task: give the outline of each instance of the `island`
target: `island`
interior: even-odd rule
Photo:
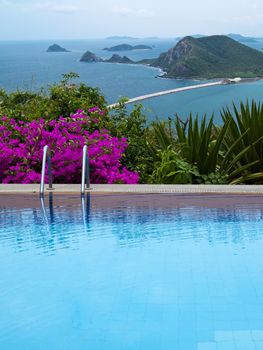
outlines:
[[[263,77],[263,53],[259,51],[249,47],[226,36],[220,35],[215,35],[206,37],[196,38],[189,36],[183,38],[172,48],[166,52],[161,54],[158,58],[146,59],[139,61],[133,61],[126,56],[122,57],[115,54],[109,59],[104,60],[89,52],[88,56],[83,56],[81,61],[90,62],[119,63],[128,64],[141,64],[162,69],[163,72],[162,77],[170,78],[189,79],[204,79],[227,78],[229,79],[238,77],[243,78],[259,78]]]
[[[123,57],[117,54],[113,54],[111,58],[107,59],[103,59],[99,57],[95,54],[89,51],[88,51],[81,57],[80,62],[85,62],[92,63],[94,62],[115,63],[130,64],[137,63],[133,61],[126,56],[123,56]]]
[[[226,36],[215,35],[201,38],[185,37],[174,47],[162,54],[156,59],[145,60],[141,63],[152,65],[150,66],[161,68],[165,73],[164,77],[173,78],[199,78],[210,79],[227,77],[232,78],[237,77],[248,78],[263,77],[263,53],[238,42]]]
[[[137,45],[133,46],[128,44],[123,44],[115,46],[109,48],[105,48],[102,50],[114,52],[123,51],[141,50],[151,50],[152,48],[151,46],[145,45]]]
[[[132,64],[135,62],[133,61],[126,56],[123,56],[123,57],[119,55],[115,54],[111,57],[112,58],[103,61],[103,62],[110,63],[117,63],[128,64]]]
[[[70,51],[64,48],[57,44],[52,44],[54,45],[49,46],[46,52],[70,52]]]
[[[103,62],[104,60],[97,56],[93,53],[89,51],[86,51],[83,55],[80,60],[82,62],[94,63],[99,62]]]

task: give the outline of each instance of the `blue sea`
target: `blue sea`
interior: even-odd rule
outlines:
[[[124,42],[132,45],[143,44],[154,46],[152,50],[125,52],[120,53],[134,60],[139,60],[145,58],[157,57],[161,52],[165,52],[176,44],[176,39],[116,40],[108,40],[84,40],[66,41],[56,40],[55,42],[71,51],[67,53],[47,53],[46,51],[49,45],[53,44],[53,41],[12,41],[0,42],[0,88],[4,88],[9,91],[20,89],[38,90],[42,87],[47,88],[48,84],[59,82],[63,73],[74,71],[80,75],[80,81],[95,87],[99,87],[109,103],[114,103],[121,97],[134,97],[173,88],[197,84],[199,81],[168,79],[158,78],[159,70],[145,66],[80,62],[80,58],[84,52],[88,50],[103,58],[108,58],[113,54],[102,49],[106,47],[110,47]],[[206,113],[210,116],[214,113],[216,122],[220,122],[220,110],[226,106],[231,106],[232,102],[236,102],[254,99],[262,100],[263,81],[235,85],[221,86],[169,95],[142,102],[150,121],[157,117],[161,119],[171,117],[177,112],[184,120],[191,113],[202,115]],[[260,50],[263,46],[263,39],[248,45]]]

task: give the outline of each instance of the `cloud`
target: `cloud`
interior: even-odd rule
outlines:
[[[0,0],[0,4],[14,6],[19,9],[26,10],[31,10],[33,9],[45,11],[59,13],[69,14],[77,12],[81,9],[80,8],[70,3],[66,4],[58,1],[49,2],[51,1],[45,2],[41,2],[38,0]]]
[[[114,13],[123,16],[127,16],[142,17],[147,18],[154,17],[155,15],[152,11],[145,9],[135,9],[124,7],[116,7],[111,11]]]
[[[36,6],[37,8],[45,11],[59,13],[66,14],[70,14],[78,12],[80,9],[80,8],[74,5],[68,4],[62,4],[52,3],[50,2],[45,4],[41,3],[38,3]]]

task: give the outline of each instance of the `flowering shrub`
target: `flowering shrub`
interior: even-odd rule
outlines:
[[[47,121],[43,119],[35,120],[29,122],[19,121],[5,117],[0,118],[0,182],[5,183],[35,183],[40,181],[41,167],[43,151],[43,147],[47,144],[50,148],[52,153],[52,172],[55,183],[79,183],[81,175],[82,149],[85,144],[87,144],[90,161],[91,179],[91,183],[123,183],[130,184],[138,182],[138,174],[134,172],[129,171],[121,165],[121,159],[128,145],[127,139],[123,138],[112,137],[108,130],[100,128],[100,118],[104,115],[104,111],[95,107],[88,110],[87,115],[81,110],[79,110],[68,118],[61,117],[57,120]]]

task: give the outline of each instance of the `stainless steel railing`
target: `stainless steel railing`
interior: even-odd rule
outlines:
[[[90,172],[89,165],[88,148],[86,144],[83,148],[82,168],[81,189],[81,195],[84,195],[86,189],[90,189]]]
[[[45,179],[46,165],[48,161],[48,174],[49,186],[46,190],[53,190],[52,170],[51,159],[51,155],[50,150],[48,146],[45,146],[43,152],[42,169],[41,176],[40,191],[40,195],[42,196],[44,195],[45,187]],[[86,190],[90,189],[90,172],[89,165],[88,148],[86,144],[83,148],[82,168],[81,187],[81,194],[84,195]]]
[[[48,190],[52,190],[53,188],[52,183],[53,183],[52,179],[51,164],[51,157],[50,150],[48,146],[45,146],[43,152],[42,170],[41,175],[40,191],[40,195],[44,195],[45,185],[45,176],[46,164],[48,160],[48,173],[49,185]]]

